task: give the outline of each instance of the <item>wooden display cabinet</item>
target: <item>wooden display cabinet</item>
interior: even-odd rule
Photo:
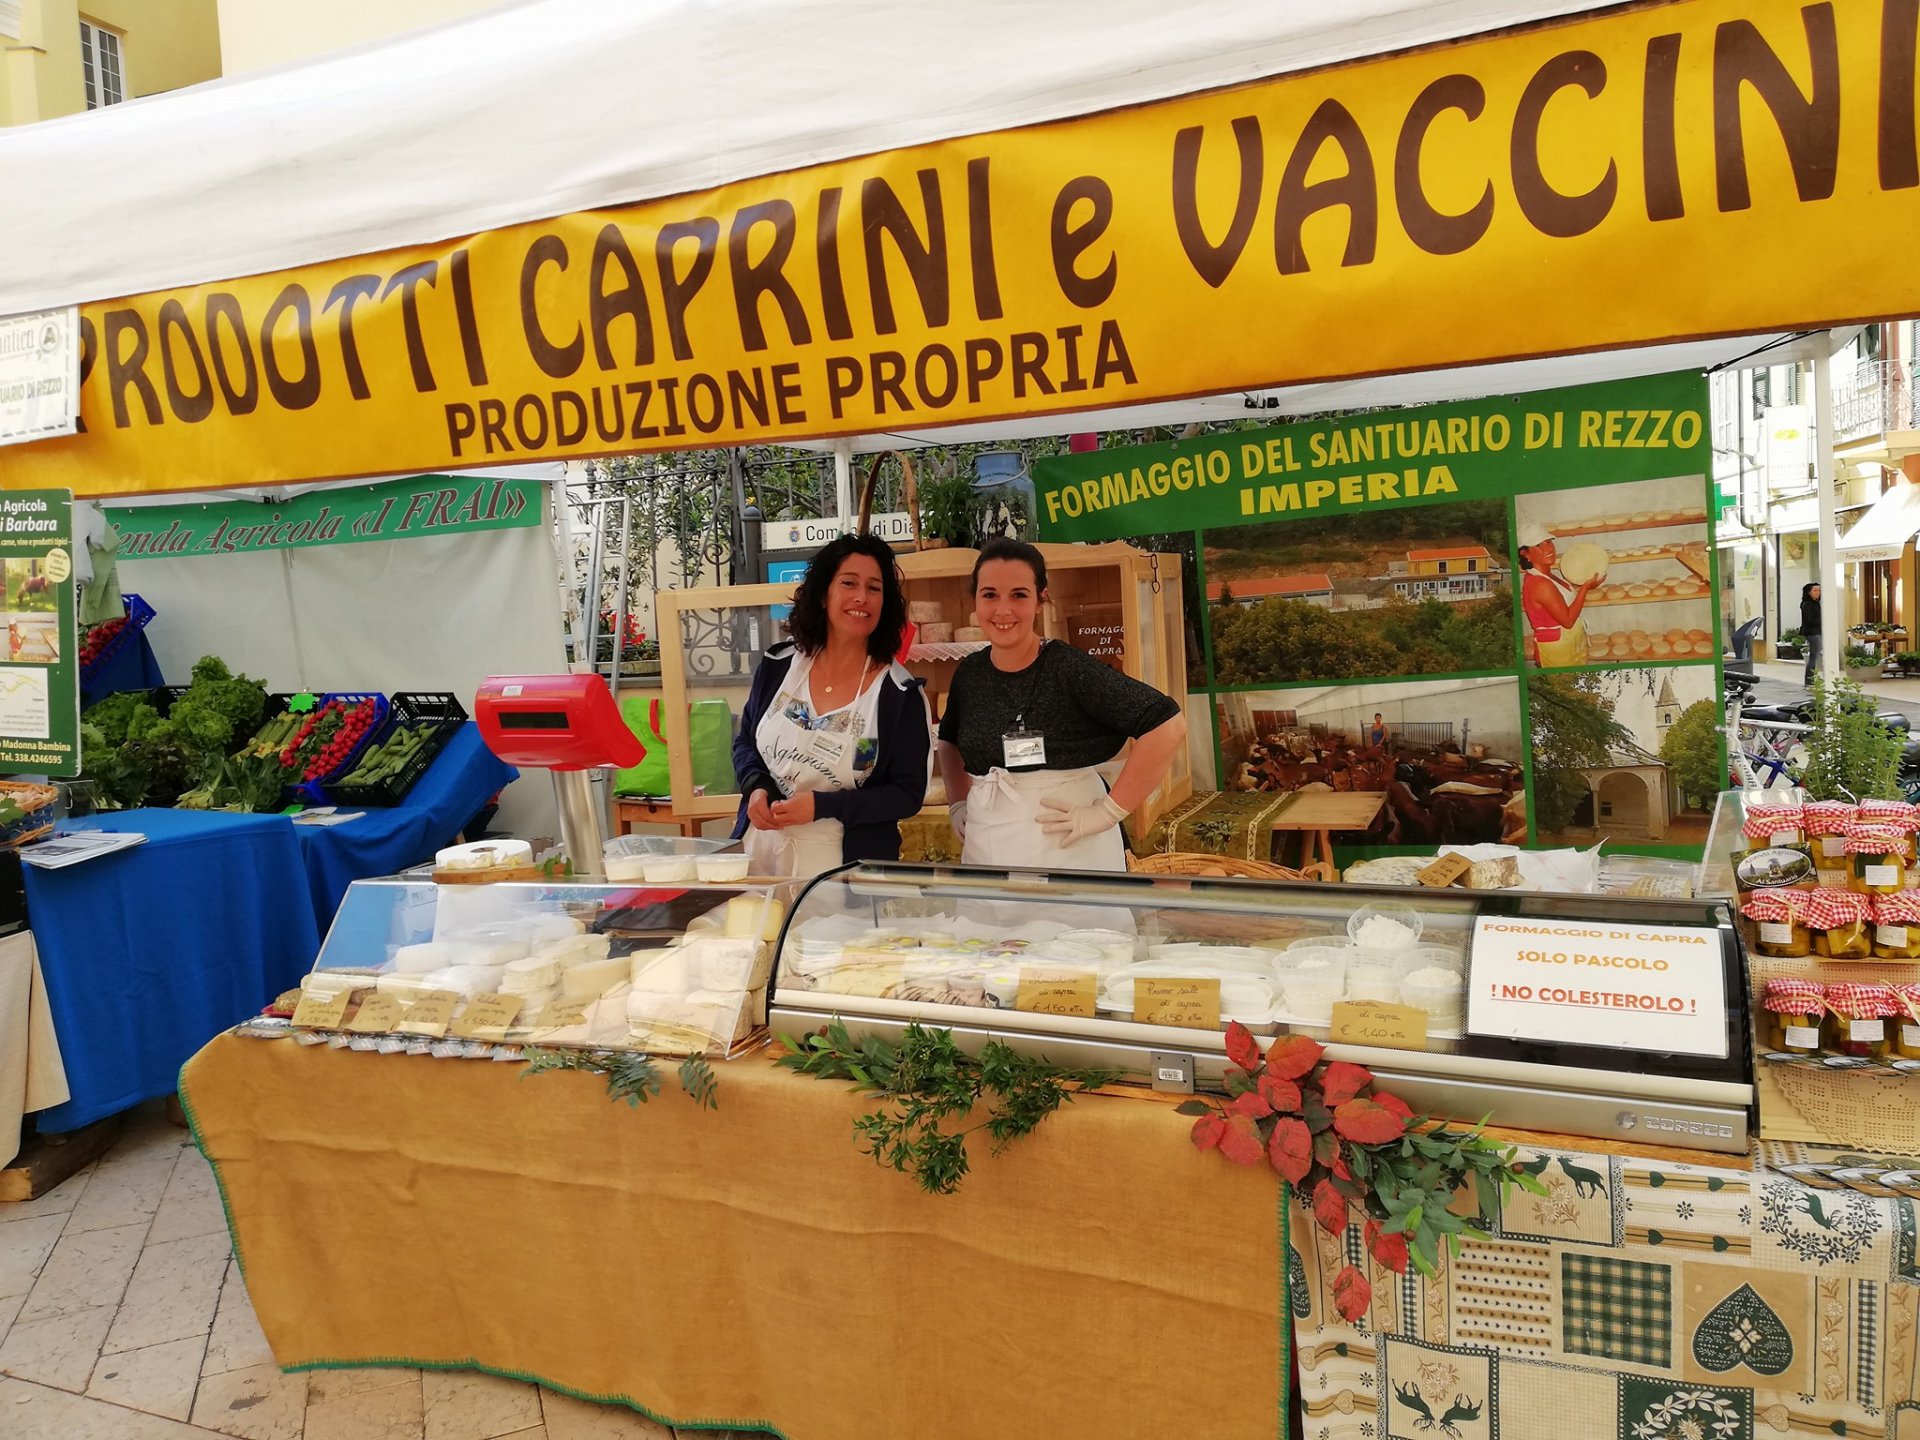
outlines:
[[[688,707],[694,700],[724,699],[738,725],[756,664],[767,649],[785,636],[783,619],[794,588],[789,582],[662,591],[655,597],[661,643],[663,714],[675,815],[686,819],[732,817],[738,809],[738,794],[695,793],[688,736]],[[1187,668],[1179,555],[1146,553],[1122,541],[1096,545],[1041,545],[1049,570],[1049,602],[1041,616],[1042,634],[1085,648],[1173,698],[1186,712]],[[964,628],[972,608],[967,585],[978,553],[971,549],[936,549],[899,555],[908,602],[938,602],[948,623]],[[908,655],[908,669],[925,680],[937,723],[958,659],[977,645],[918,646]],[[1165,782],[1128,821],[1134,832],[1144,835],[1164,812],[1192,794],[1191,761],[1183,745]]]

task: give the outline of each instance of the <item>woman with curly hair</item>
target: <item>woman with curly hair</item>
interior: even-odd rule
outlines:
[[[874,535],[845,535],[829,543],[813,557],[796,593],[789,623],[792,638],[771,648],[757,666],[733,749],[742,804],[734,835],[745,836],[752,874],[808,876],[854,860],[899,858],[900,823],[923,805],[930,775],[931,717],[921,682],[895,661],[906,622],[906,604],[893,552]]]

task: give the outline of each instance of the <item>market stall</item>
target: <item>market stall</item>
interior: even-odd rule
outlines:
[[[977,6],[879,16],[864,6],[809,11],[806,40],[843,54],[937,56],[924,82],[822,104],[795,89],[777,7],[729,7],[684,19],[725,56],[741,37],[778,72],[691,162],[679,140],[700,103],[675,83],[688,47],[647,30],[670,12],[640,15],[627,32],[585,5],[516,6],[381,52],[372,71],[327,63],[186,96],[98,132],[103,161],[127,164],[141,143],[192,156],[227,104],[266,84],[362,104],[372,87],[405,86],[420,110],[425,76],[473,84],[465,105],[447,105],[456,123],[502,106],[484,75],[461,73],[465,46],[540,51],[539,63],[580,64],[557,89],[589,106],[632,55],[673,57],[653,127],[626,113],[598,148],[574,111],[525,108],[554,134],[502,146],[477,122],[463,143],[539,159],[482,200],[438,190],[450,167],[441,136],[395,145],[397,170],[302,193],[316,213],[257,202],[212,244],[183,242],[162,214],[135,265],[78,245],[34,257],[0,282],[0,310],[79,301],[95,334],[131,341],[182,326],[196,344],[257,343],[270,360],[289,312],[311,317],[315,344],[352,359],[193,420],[119,349],[84,382],[89,430],[7,457],[7,482],[103,491],[287,477],[290,467],[344,476],[495,455],[583,454],[794,440],[890,449],[895,435],[992,424],[998,434],[1103,427],[1081,416],[1125,407],[1162,424],[1672,376],[1760,351],[1792,327],[1920,309],[1901,28],[1912,17],[1786,3],[1653,5],[1472,36],[1485,26],[1541,19],[1541,7],[1381,7],[1362,18],[1229,7],[1174,25],[1154,6],[1095,15],[1076,6],[984,25]],[[1188,1221],[1208,1180],[1253,1212],[1281,1214],[1283,1192],[1192,1152],[1147,1101],[1086,1098],[976,1166],[958,1196],[925,1197],[848,1149],[845,1095],[812,1091],[827,1124],[762,1099],[799,1082],[753,1059],[682,1074],[699,1097],[720,1071],[719,1112],[663,1095],[671,1125],[716,1122],[697,1152],[730,1157],[725,1225],[710,1250],[637,1207],[604,1229],[539,1230],[555,1193],[604,1165],[643,1187],[671,1185],[668,1166],[627,1173],[608,1124],[659,1121],[594,1096],[584,1132],[561,1125],[573,1164],[547,1166],[548,1128],[525,1119],[541,1084],[569,1096],[650,1073],[635,1057],[752,1047],[769,1004],[798,1026],[847,1017],[850,1055],[822,1055],[812,1075],[856,1077],[874,1045],[919,1026],[1022,1056],[1038,1047],[1173,1086],[1242,1086],[1226,1101],[1193,1100],[1201,1148],[1272,1167],[1307,1193],[1348,1259],[1325,1286],[1344,1315],[1399,1301],[1406,1279],[1367,1278],[1369,1257],[1404,1272],[1408,1249],[1460,1231],[1434,1181],[1353,1215],[1344,1166],[1391,1166],[1385,1146],[1538,1178],[1488,1149],[1488,1141],[1406,1134],[1398,1090],[1364,1093],[1375,1079],[1440,1095],[1470,1079],[1516,1109],[1549,1101],[1541,1121],[1575,1134],[1649,1126],[1736,1146],[1750,1108],[1740,951],[1712,905],[1691,914],[1605,909],[1589,898],[1517,902],[1506,894],[1423,902],[1449,944],[1369,928],[1355,891],[1263,890],[1242,904],[1145,877],[1107,893],[1080,877],[867,876],[826,919],[795,908],[777,935],[698,932],[671,901],[702,894],[698,877],[642,875],[656,899],[543,894],[542,926],[564,919],[602,937],[613,913],[663,908],[602,951],[547,929],[454,939],[415,913],[403,925],[341,928],[288,1025],[300,1040],[222,1037],[191,1066],[185,1083],[238,1231],[269,1336],[289,1364],[416,1354],[428,1362],[488,1364],[508,1347],[471,1331],[552,1299],[489,1308],[464,1245],[478,1217],[493,1254],[594,1252],[566,1282],[600,1294],[609,1256],[635,1253],[682,1283],[673,1301],[765,1286],[739,1257],[779,1256],[775,1279],[813,1295],[796,1250],[763,1240],[742,1174],[806,1177],[773,1192],[842,1234],[849,1216],[908,1203],[957,1238],[965,1279],[957,1337],[909,1322],[860,1330],[833,1351],[832,1392],[756,1389],[750,1373],[712,1378],[710,1339],[632,1323],[582,1329],[582,1389],[697,1422],[702,1416],[752,1419],[796,1435],[888,1429],[866,1411],[902,1375],[1002,1375],[1007,1361],[968,1347],[1011,1323],[975,1297],[999,1301],[1022,1257],[970,1264],[1009,1227],[1084,1271],[1119,1271],[1118,1244],[1087,1216],[1111,1208],[1112,1175],[1180,1195],[1121,1289],[1226,1295],[1251,1318],[1222,1332],[1194,1315],[1178,1331],[1209,1340],[1191,1368],[1142,1366],[1132,1322],[1040,1336],[1013,1353],[1050,1357],[1035,1384],[943,1390],[919,1414],[971,1435],[1044,1415],[1052,1429],[1163,1434],[1170,1427],[1151,1398],[1117,1414],[1112,1396],[1176,1395],[1220,1434],[1282,1433],[1288,1395],[1282,1358],[1256,1339],[1311,1303],[1290,1262],[1251,1299],[1213,1273],[1206,1228]],[[1260,518],[1311,495],[1360,509],[1443,491],[1456,417],[1438,429],[1439,452],[1289,455],[1284,438],[1218,475],[1206,464],[1079,474],[1057,490],[1068,519],[1156,500],[1176,531]],[[1683,985],[1656,998],[1691,1005],[1641,1033],[1566,1034],[1570,1011],[1478,1014],[1486,966],[1527,964],[1482,926],[1523,913],[1527,924],[1679,931],[1619,948],[1624,970],[1693,946]],[[1473,753],[1490,698],[1482,690],[1552,697],[1560,668],[1612,673],[1617,627],[1630,660],[1693,656],[1692,626],[1608,626],[1606,664],[1555,665],[1548,646],[1572,642],[1533,623],[1535,669],[1517,639],[1459,706],[1454,744],[1425,746],[1459,775],[1448,811],[1503,833],[1519,754]],[[520,1128],[441,1162],[367,1174],[395,1198],[426,1186],[432,1211],[379,1220],[340,1201],[334,1184],[281,1184],[305,1154],[412,1153],[422,1116],[455,1115],[478,1086]],[[380,1246],[396,1232],[418,1237],[397,1261],[441,1304],[398,1311],[361,1293],[278,1289],[318,1248]],[[1586,787],[1593,812],[1668,819],[1643,746],[1601,743],[1562,793],[1570,825]],[[1017,1188],[1017,1216],[938,1209],[997,1194],[1016,1168],[1071,1156],[1106,1125],[1171,1132],[1168,1159],[1147,1166],[1127,1140],[1081,1152],[1105,1200],[1034,1174]],[[1580,406],[1569,449],[1595,433],[1630,462],[1612,484],[1693,483],[1703,471],[1692,453],[1657,469],[1625,428],[1679,404]],[[1463,1386],[1441,1408],[1394,1412],[1388,1397],[1347,1396],[1357,1430],[1492,1437],[1501,1411]],[[578,1060],[605,1041],[604,1081],[571,1075],[511,1084],[519,1067],[450,1063],[525,1043]],[[1501,545],[1467,536],[1492,570],[1548,540],[1520,541],[1517,496],[1546,496],[1552,484],[1512,484],[1477,498],[1501,508]],[[89,199],[63,178],[101,173],[76,160],[72,126],[21,171],[68,208]],[[1622,532],[1709,522],[1674,501],[1613,506]],[[769,1358],[846,1313],[804,1311],[752,1350],[762,1377]],[[216,163],[304,184],[325,166],[297,170],[240,145]],[[552,164],[552,156],[624,152],[644,132],[644,170]],[[325,309],[316,296],[406,286],[403,304]],[[1388,588],[1468,557],[1415,555],[1374,578]],[[941,1189],[952,1145],[938,1142],[902,1163]],[[1446,722],[1379,708],[1359,718],[1401,734]],[[323,104],[298,109],[333,155],[340,112]],[[1452,1341],[1397,1340],[1439,1379]],[[610,1374],[594,1345],[647,1348],[636,1365]],[[1763,1315],[1743,1310],[1734,1345],[1770,1343]],[[1490,178],[1479,188],[1428,194],[1441,173]],[[1670,586],[1607,603],[1693,603]],[[1060,1334],[1087,1337],[1057,1385]],[[1785,94],[1804,63],[1816,74],[1813,100]],[[1277,1031],[1264,1058],[1234,1022]],[[765,962],[772,996],[753,1003],[750,973]],[[1636,1070],[1585,1051],[1644,1050]],[[1357,61],[1386,44],[1460,41]],[[1821,270],[1777,264],[1782,254],[1835,258]],[[420,1098],[389,1103],[400,1066]],[[954,914],[955,899],[1002,907],[992,915]],[[1394,153],[1392,206],[1374,177]],[[1315,180],[1336,148],[1345,178]],[[527,47],[527,35],[563,34],[566,46]]]

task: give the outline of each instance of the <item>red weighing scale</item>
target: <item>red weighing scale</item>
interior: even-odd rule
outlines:
[[[483,681],[475,697],[474,712],[485,744],[499,759],[523,769],[544,768],[551,772],[561,823],[562,843],[577,875],[600,874],[607,831],[594,798],[589,771],[638,765],[645,749],[624,721],[604,678],[594,674],[492,676]]]

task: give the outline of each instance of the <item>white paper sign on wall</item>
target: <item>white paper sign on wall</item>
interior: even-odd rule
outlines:
[[[1712,927],[1625,925],[1482,916],[1475,923],[1466,1028],[1473,1035],[1726,1058],[1728,1031],[1720,933]]]
[[[79,410],[79,326],[77,306],[0,318],[0,444],[23,443],[76,433]]]

